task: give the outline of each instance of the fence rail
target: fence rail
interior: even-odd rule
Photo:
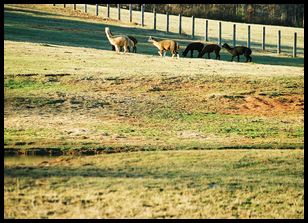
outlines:
[[[140,11],[132,10],[132,4],[129,4],[130,7],[122,8],[120,4],[116,4],[116,7],[111,7],[110,4],[96,5],[87,4],[53,4],[53,6],[61,6],[65,8],[70,8],[70,5],[73,10],[78,10],[104,18],[116,18],[119,20],[127,22],[136,22],[143,27],[151,28],[156,31],[164,31],[164,26],[166,33],[172,33],[171,28],[175,34],[190,36],[193,39],[198,39],[206,41],[216,42],[221,46],[223,41],[232,41],[234,47],[238,43],[250,47],[263,50],[275,50],[278,54],[282,53],[282,47],[281,42],[283,36],[281,30],[273,26],[266,26],[250,24],[236,23],[227,22],[196,18],[194,16],[190,17],[185,17],[180,14],[178,15],[172,15],[167,12],[165,14],[158,14],[154,8],[153,12],[145,12],[145,5],[141,5]],[[284,33],[285,39],[285,51],[292,53],[292,57],[297,57],[299,49],[298,48],[299,42],[297,32],[290,32],[288,31]],[[258,41],[257,35],[252,36],[252,26],[254,26],[254,33],[260,33],[257,29],[261,30],[261,38]],[[303,45],[303,28],[300,33],[302,33],[300,37],[302,46],[301,50],[303,55],[304,46]],[[215,23],[217,24],[216,28],[217,32],[216,41],[215,40]],[[277,36],[273,33],[274,29],[278,31]],[[178,24],[177,28],[173,26],[177,24]],[[221,38],[223,34],[226,38]],[[223,33],[221,30],[227,30]],[[296,30],[300,28],[292,28]],[[152,22],[149,21],[151,17]],[[191,27],[189,32],[189,26]],[[192,33],[190,35],[186,33]]]

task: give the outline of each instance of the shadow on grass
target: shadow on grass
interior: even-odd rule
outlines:
[[[251,56],[252,58],[252,62],[254,63],[272,65],[282,65],[289,66],[304,67],[304,58],[281,57],[276,57],[268,55],[254,55],[253,52]],[[221,60],[227,61],[231,61],[231,57],[232,57],[230,54],[223,50],[221,50]],[[240,57],[240,62],[244,62],[247,60],[246,59],[242,54]],[[235,57],[234,59],[237,63],[237,59]],[[207,56],[204,58],[207,59]]]
[[[26,9],[14,8],[14,9],[7,7],[5,7],[5,11],[9,12],[13,12],[17,13],[15,12],[25,13],[30,15],[31,13],[34,16],[61,16],[61,14],[53,13],[39,11]]]
[[[234,165],[234,163],[230,163],[226,166],[225,164],[221,164],[222,171],[218,171],[214,170],[210,171],[206,169],[202,171],[190,170],[187,168],[184,170],[178,169],[170,170],[170,168],[163,168],[159,169],[155,168],[147,168],[135,166],[126,166],[115,168],[102,168],[94,167],[86,163],[83,166],[75,168],[54,166],[20,166],[4,167],[4,177],[15,178],[28,178],[37,179],[53,177],[84,177],[107,178],[111,178],[156,179],[163,179],[174,180],[181,179],[181,181],[189,181],[193,180],[197,182],[201,179],[208,178],[222,186],[230,183],[221,181],[220,177],[227,179],[234,176],[234,172],[241,171],[241,175],[245,178],[246,176],[260,178],[260,176],[268,178],[272,182],[268,182],[265,184],[277,185],[281,185],[281,177],[290,177],[290,172],[282,170],[278,168],[273,169],[271,165],[267,166],[260,162],[253,162],[253,160],[248,163],[243,163],[246,166]],[[303,170],[294,170],[292,173],[292,177],[297,178],[303,178]],[[290,181],[282,183],[291,187],[302,187],[296,180],[295,182]],[[245,185],[238,182],[237,185],[237,190],[250,184],[254,185],[254,184],[259,182],[253,181],[251,182],[245,182]],[[254,168],[253,172],[244,170],[248,164],[249,168]],[[292,165],[287,163],[283,163],[280,165]],[[196,182],[196,186],[200,185]]]
[[[140,28],[121,27],[108,24],[98,24],[90,22],[56,18],[54,17],[60,14],[46,13],[28,9],[14,9],[5,7],[4,14],[4,40],[18,41],[45,44],[45,45],[50,44],[66,46],[84,47],[105,50],[111,50],[111,46],[105,34],[104,30],[107,25],[114,34],[125,34],[135,36],[138,40],[137,48],[138,54],[157,55],[157,48],[147,41],[148,36],[152,35],[159,38],[173,38],[179,41],[181,47],[180,51],[185,50],[185,45],[192,41],[186,36],[180,36],[175,34],[158,31],[148,30]],[[255,56],[252,61],[256,63],[295,66],[303,66],[304,59],[302,58],[274,57],[270,56]],[[223,56],[221,60],[230,60],[227,56]]]
[[[35,178],[58,177],[103,177],[126,178],[163,178],[176,178],[180,176],[182,178],[188,178],[195,177],[200,174],[201,173],[195,173],[195,176],[189,171],[152,171],[148,170],[144,168],[139,168],[129,167],[116,169],[108,168],[78,167],[80,168],[58,167],[47,167],[19,166],[12,167],[4,167],[4,176],[9,177],[28,177]]]

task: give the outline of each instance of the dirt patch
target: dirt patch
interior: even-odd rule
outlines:
[[[294,112],[301,110],[304,110],[304,103],[302,98],[298,96],[285,96],[277,98],[264,97],[260,96],[246,96],[243,103],[239,105],[235,106],[237,107],[236,113],[248,114],[246,113],[253,114],[264,114],[269,115],[278,114],[295,111]]]
[[[193,131],[187,130],[189,131],[182,131],[178,133],[178,136],[181,138],[187,139],[196,138],[200,138],[205,139],[206,137],[205,135],[197,131]]]

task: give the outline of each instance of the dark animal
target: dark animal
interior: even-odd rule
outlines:
[[[187,54],[190,50],[191,54],[191,59],[193,56],[193,51],[196,50],[200,53],[204,47],[204,44],[200,42],[192,42],[194,43],[190,43],[183,52],[182,54],[185,58]]]
[[[232,56],[231,61],[233,61],[234,57],[237,57],[237,61],[239,62],[239,57],[240,55],[244,55],[246,58],[246,62],[251,62],[252,60],[251,56],[252,50],[251,49],[244,46],[237,46],[232,48],[226,43],[225,42],[222,46],[222,48],[225,48]]]
[[[206,52],[208,55],[208,59],[212,59],[210,57],[210,53],[215,52],[216,56],[216,59],[220,60],[220,55],[219,53],[221,49],[220,46],[219,46],[215,44],[209,44],[207,45],[203,48],[201,52],[200,51],[198,57],[201,58]]]

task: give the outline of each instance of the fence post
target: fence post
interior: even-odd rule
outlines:
[[[236,24],[233,24],[233,47],[237,46],[236,45]]]
[[[141,8],[141,24],[143,28],[144,25],[144,6],[142,3]]]
[[[169,14],[170,13],[166,12],[166,31],[168,34],[169,30]]]
[[[106,11],[107,15],[107,18],[111,17],[110,16],[110,4],[107,4],[107,13]]]
[[[64,8],[66,8],[66,4],[64,4]]]
[[[98,4],[96,4],[96,16],[98,16]]]
[[[118,20],[121,20],[120,8],[120,4],[117,4],[118,14]]]
[[[293,57],[296,57],[297,55],[297,34],[298,33],[294,32],[294,37],[293,52]]]
[[[87,12],[87,4],[85,4],[84,11],[86,14]]]
[[[54,7],[56,4],[53,4]]]
[[[132,22],[132,4],[130,4],[129,7],[129,21]]]
[[[183,15],[179,14],[179,33],[181,36],[182,31],[181,33],[182,29],[182,16]]]
[[[265,26],[263,26],[262,35],[262,50],[265,50]]]
[[[73,7],[75,11],[76,9],[76,4],[73,4]]]
[[[282,31],[278,30],[277,41],[277,54],[280,54],[281,52],[281,32]]]
[[[192,16],[192,38],[194,38],[195,28],[195,18],[196,17]]]
[[[154,25],[154,29],[156,32],[156,11],[154,7],[153,12]]]
[[[250,44],[251,46],[250,41],[250,25],[248,25],[248,32],[247,43],[247,47],[250,48]]]
[[[208,20],[206,20],[205,23],[205,39],[204,37],[205,41],[208,41]]]
[[[218,44],[221,45],[222,40],[221,40],[222,26],[220,21],[218,24],[219,28],[218,26]]]

